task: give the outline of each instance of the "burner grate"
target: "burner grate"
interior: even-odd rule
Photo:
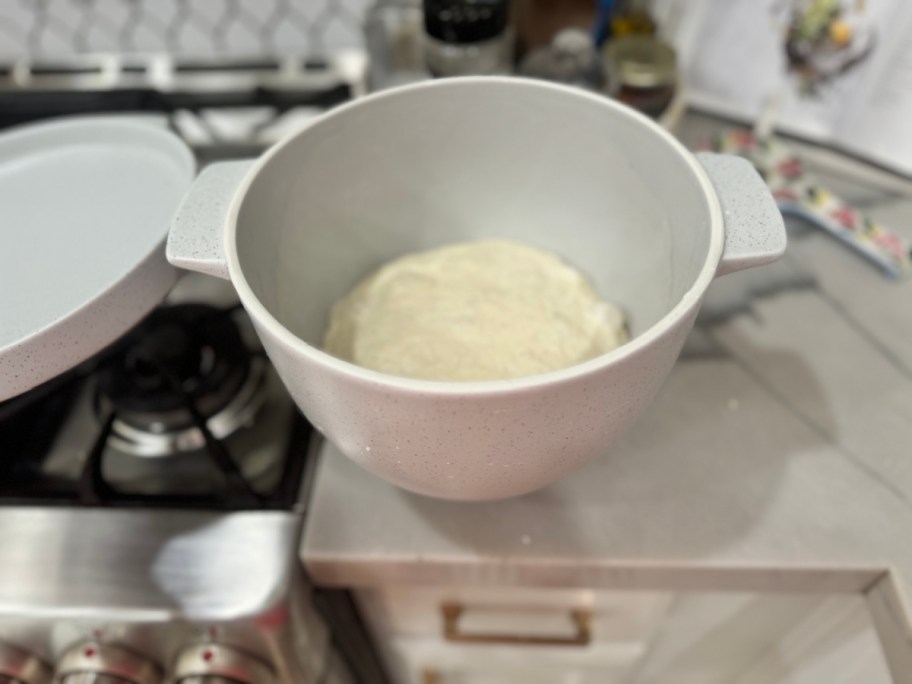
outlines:
[[[255,487],[235,456],[231,452],[233,431],[244,432],[261,406],[253,393],[249,398],[250,410],[229,414],[239,418],[233,427],[225,421],[226,407],[235,406],[239,388],[248,386],[244,378],[259,378],[267,363],[261,351],[248,349],[233,318],[238,308],[221,309],[196,303],[159,308],[131,333],[84,368],[18,399],[0,406],[0,504],[35,504],[223,510],[286,509],[294,506],[305,466],[312,427],[282,396],[285,410],[294,414],[284,425],[286,442],[275,466],[280,472],[267,490]],[[183,493],[179,488],[153,493],[122,486],[105,471],[111,459],[140,459],[165,478],[198,471],[179,468],[189,458],[208,462],[207,471],[218,483],[205,491]],[[90,390],[95,400],[87,420],[96,427],[82,447],[85,454],[72,478],[45,472],[47,452],[72,407]],[[144,451],[141,439],[132,453],[124,449],[125,441],[117,426],[130,425],[134,437],[145,429],[151,438],[167,434],[198,435],[199,446],[191,451],[166,453]]]
[[[78,483],[78,487],[63,503],[97,507],[113,506],[122,507],[222,510],[284,510],[290,508],[297,499],[299,485],[303,476],[311,428],[304,418],[296,414],[288,451],[277,487],[266,496],[253,490],[236,466],[222,440],[212,437],[201,419],[200,427],[208,434],[206,451],[225,479],[225,488],[217,494],[143,494],[121,491],[107,482],[103,474],[104,453],[116,415],[111,413],[101,428]],[[0,498],[4,498],[4,489],[0,486]]]

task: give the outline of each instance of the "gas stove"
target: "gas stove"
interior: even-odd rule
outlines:
[[[24,57],[11,64],[0,61],[0,128],[66,115],[110,114],[167,116],[171,125],[194,150],[201,160],[254,156],[322,111],[366,92],[367,61],[360,50],[346,50],[325,59],[292,55],[237,60],[215,59],[206,60],[178,58],[169,54],[133,54],[103,53],[75,56],[51,61]]]
[[[294,507],[304,467],[310,427],[300,416],[265,357],[239,307],[221,308],[202,303],[186,303],[160,307],[113,347],[62,378],[0,405],[0,440],[8,454],[0,463],[0,504],[25,504],[225,510],[290,510]]]
[[[0,682],[48,682],[54,662],[60,682],[204,682],[297,682],[314,680],[323,666],[327,629],[308,611],[307,586],[294,561],[301,528],[311,428],[295,408],[258,345],[241,308],[200,302],[165,303],[109,349],[64,376],[0,405],[0,534],[7,560],[0,567]]]
[[[307,683],[334,677],[344,681],[383,682],[383,674],[350,600],[343,592],[314,592],[297,561],[309,484],[320,444],[280,382],[229,286],[217,280],[188,274],[174,289],[166,302],[117,342],[63,376],[0,404],[0,534],[4,560],[0,565],[0,683],[188,684]]]

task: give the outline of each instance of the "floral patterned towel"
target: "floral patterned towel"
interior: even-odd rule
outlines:
[[[729,129],[719,134],[702,148],[713,151],[740,155],[750,160],[767,183],[782,212],[806,219],[835,236],[874,262],[888,275],[895,278],[904,278],[912,275],[912,245],[900,235],[873,221],[818,184],[817,180],[805,170],[803,163],[786,145],[775,139],[760,141],[747,129]]]

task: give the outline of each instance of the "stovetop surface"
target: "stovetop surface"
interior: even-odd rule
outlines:
[[[258,344],[241,307],[182,302],[162,305],[124,338],[72,372],[0,405],[0,507],[24,505],[214,510],[290,510],[298,499],[311,435],[310,425],[297,411]]]
[[[0,507],[29,506],[230,511],[249,510],[292,510],[301,497],[312,429],[293,404],[261,348],[230,284],[187,273],[168,297],[168,301],[129,334],[76,369],[28,393],[0,403]],[[14,84],[11,73],[0,79],[1,127],[69,113],[152,114],[174,129],[193,148],[201,165],[212,160],[259,154],[278,137],[302,125],[321,110],[349,99],[359,86],[364,60],[341,59],[318,63],[282,60],[273,64],[182,64],[160,56],[148,58],[140,71],[124,67],[121,59],[100,59],[105,64],[67,64],[58,69],[34,69]],[[100,78],[110,62],[119,66],[116,80]],[[183,330],[175,331],[173,310],[184,308]],[[147,78],[153,73],[168,75],[165,81]],[[227,337],[233,342],[227,349],[219,346]]]

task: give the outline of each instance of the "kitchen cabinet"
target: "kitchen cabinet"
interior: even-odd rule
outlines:
[[[574,625],[573,612],[584,613],[590,620],[591,642],[642,642],[653,634],[668,608],[672,594],[652,592],[624,592],[522,588],[462,587],[390,587],[359,590],[356,594],[361,610],[369,614],[383,632],[406,637],[414,637],[440,632],[443,627],[443,607],[458,606],[463,610],[455,630],[460,634],[526,635],[540,638],[571,639],[578,630]]]
[[[540,590],[524,588],[501,589],[486,587],[386,587],[356,592],[358,604],[385,656],[396,681],[410,684],[508,682],[622,682],[634,665],[644,657],[646,645],[666,612],[670,596],[659,593],[594,592],[582,590]]]
[[[522,588],[464,587],[387,587],[357,590],[358,605],[383,655],[394,681],[403,684],[479,684],[512,682],[562,684],[791,684],[840,683],[887,684],[892,681],[864,600],[853,594],[800,594],[627,592]],[[456,626],[446,616],[456,605],[462,610]],[[587,618],[584,640],[574,615]]]

